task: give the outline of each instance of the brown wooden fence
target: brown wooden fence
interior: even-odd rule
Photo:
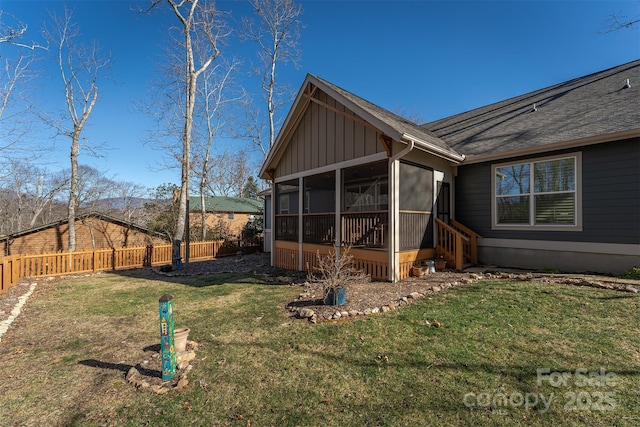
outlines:
[[[0,258],[0,295],[17,284],[21,278],[33,278],[71,274],[96,272],[100,271],[128,269],[168,264],[172,263],[172,244],[133,247],[115,248],[43,254],[19,254]],[[253,241],[218,241],[192,242],[189,247],[190,261],[200,261],[228,255],[233,255],[239,252],[246,253],[261,251],[262,245],[260,240]],[[183,242],[181,252],[184,260],[186,246]]]

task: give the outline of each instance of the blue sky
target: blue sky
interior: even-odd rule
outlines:
[[[302,55],[299,68],[281,67],[279,77],[297,90],[307,73],[315,74],[389,110],[419,117],[426,122],[451,115],[640,58],[640,27],[602,34],[608,16],[614,14],[636,17],[640,15],[639,0],[613,1],[342,1],[302,0],[304,27],[300,44]],[[134,10],[136,5],[149,5],[149,0],[136,3],[128,0],[67,1],[84,38],[96,41],[112,54],[112,80],[102,84],[97,104],[87,126],[85,137],[109,147],[100,159],[81,154],[80,162],[93,166],[120,180],[151,187],[167,182],[179,183],[180,170],[158,170],[158,162],[164,154],[144,143],[155,124],[149,117],[136,111],[134,103],[144,100],[162,57],[160,49],[165,27],[176,18],[168,14],[139,15]],[[0,7],[29,25],[29,30],[36,39],[49,10],[61,11],[62,1],[0,0]],[[37,103],[61,110],[64,100],[55,66],[40,60],[41,78],[32,83]],[[68,142],[60,138],[47,160],[49,169],[68,168]],[[254,50],[253,46],[232,41],[222,55],[244,57],[247,71]],[[220,9],[229,10],[236,20],[251,12],[245,1],[226,0],[216,2]],[[47,131],[33,134],[45,144],[51,143]],[[237,148],[247,148],[242,141],[221,141],[220,146],[231,144]],[[0,55],[9,57],[12,52],[2,45]],[[245,85],[251,89],[256,82],[245,76]]]

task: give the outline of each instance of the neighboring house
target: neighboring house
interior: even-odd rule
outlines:
[[[76,216],[75,222],[76,244],[76,251],[108,248],[133,247],[168,243],[162,237],[146,229],[105,214],[96,212],[91,212]],[[54,253],[68,251],[68,218],[56,222],[11,234],[0,236],[0,242],[4,255]]]
[[[262,215],[263,207],[263,201],[259,199],[219,196],[213,196],[211,197],[205,197],[205,207],[207,214],[206,224],[210,228],[214,228],[221,222],[227,225],[231,233],[237,238],[241,237],[242,231],[247,223]],[[201,222],[201,197],[189,197],[190,225],[191,229],[198,228]]]
[[[274,145],[261,169],[260,177],[272,180],[272,265],[309,271],[315,264],[316,253],[324,254],[348,244],[359,267],[376,278],[393,281],[406,277],[415,262],[443,255],[456,269],[472,263],[528,268],[619,273],[640,263],[640,60],[457,115],[419,126],[315,76],[306,77]]]

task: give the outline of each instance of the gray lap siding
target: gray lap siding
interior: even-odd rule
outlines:
[[[491,223],[492,183],[491,168],[492,164],[504,162],[499,161],[459,166],[455,184],[455,203],[457,220],[487,238],[605,243],[630,244],[640,244],[640,138],[586,146],[568,150],[545,153],[535,156],[507,159],[503,161],[533,159],[550,155],[582,151],[582,208],[583,230],[579,231],[492,230]]]

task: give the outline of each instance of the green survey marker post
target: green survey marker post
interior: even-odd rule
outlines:
[[[161,339],[162,380],[165,381],[172,379],[176,371],[176,356],[174,344],[174,326],[173,303],[172,296],[168,294],[164,294],[159,300],[160,333]]]

